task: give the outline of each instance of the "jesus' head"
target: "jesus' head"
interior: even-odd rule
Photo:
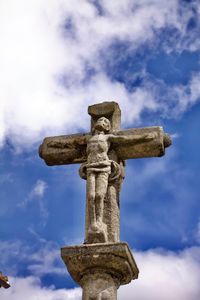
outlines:
[[[106,133],[108,133],[110,131],[111,127],[110,121],[106,118],[104,117],[100,117],[95,124],[94,128],[96,129],[94,130],[102,131]]]

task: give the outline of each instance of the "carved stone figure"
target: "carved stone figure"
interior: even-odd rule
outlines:
[[[119,143],[123,144],[124,143],[134,144],[143,142],[151,140],[155,138],[156,134],[152,133],[140,135],[134,135],[124,136],[116,135],[109,133],[111,128],[110,121],[104,117],[100,117],[95,124],[94,127],[92,136],[85,137],[85,142],[87,145],[87,162],[82,165],[80,169],[80,176],[85,179],[87,179],[87,196],[88,210],[89,226],[86,238],[87,242],[92,242],[95,237],[101,242],[108,242],[107,233],[107,227],[103,220],[104,205],[104,201],[107,191],[109,179],[113,177],[112,170],[118,169],[120,173],[120,165],[117,165],[117,163],[109,159],[108,152],[112,143],[118,144]]]

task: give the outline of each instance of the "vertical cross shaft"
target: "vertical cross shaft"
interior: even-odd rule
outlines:
[[[104,242],[119,242],[120,238],[119,236],[120,232],[119,223],[119,195],[122,181],[124,177],[124,162],[117,155],[114,149],[108,151],[108,158],[111,162],[112,160],[110,174],[107,175],[103,172],[99,172],[95,175],[100,177],[99,180],[97,178],[95,189],[97,194],[102,194],[103,224],[105,224],[104,228],[106,232],[106,238],[100,233],[95,232],[89,236],[92,237],[88,239],[88,228],[90,215],[88,210],[89,204],[88,202],[89,200],[87,196],[86,213],[86,236],[85,243]],[[113,102],[106,102],[98,104],[89,107],[88,112],[91,117],[91,132],[94,132],[95,125],[98,119],[103,118],[107,118],[110,123],[110,131],[117,131],[120,129],[121,121],[121,112],[119,107],[117,103]],[[95,199],[98,206],[98,199]],[[87,189],[87,194],[89,193],[89,189]],[[95,158],[95,162],[99,159]],[[103,192],[104,188],[105,190],[104,194]],[[101,171],[99,167],[99,171]],[[97,149],[98,152],[98,146]]]
[[[101,159],[101,154],[106,143],[101,133],[98,133],[88,141],[87,151],[88,157],[92,153],[93,157],[81,166],[80,171],[80,176],[87,180],[86,220],[85,229],[85,245],[71,248],[68,247],[61,250],[62,257],[71,275],[83,288],[83,300],[117,300],[117,290],[121,283],[125,284],[138,276],[138,269],[131,253],[128,248],[128,245],[120,243],[119,230],[119,195],[122,181],[124,177],[124,161],[118,157],[115,150],[108,151],[108,158]],[[105,118],[109,120],[110,124],[109,131],[117,131],[120,129],[121,113],[118,104],[114,103],[104,103],[95,105],[89,107],[88,112],[91,116],[91,132],[95,132],[95,126],[99,120]],[[96,152],[99,152],[97,157],[93,152],[92,147],[94,147]],[[97,218],[102,214],[102,221]],[[81,277],[77,277],[78,269]],[[99,209],[98,205],[103,205]],[[100,199],[102,193],[103,199]]]

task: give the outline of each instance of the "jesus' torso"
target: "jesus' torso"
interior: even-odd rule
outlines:
[[[109,161],[108,154],[107,156],[110,145],[110,143],[108,140],[108,135],[102,134],[96,134],[89,138],[89,139],[87,143],[87,163],[89,164],[98,163],[98,162],[102,163],[105,162],[108,166]]]

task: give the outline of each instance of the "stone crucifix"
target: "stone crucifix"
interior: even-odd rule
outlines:
[[[91,117],[91,132],[84,134],[78,134],[63,136],[45,138],[39,150],[40,157],[44,159],[47,165],[62,165],[76,163],[81,163],[79,171],[80,176],[87,181],[85,236],[84,246],[66,247],[62,249],[62,257],[66,264],[72,276],[83,288],[83,300],[95,299],[99,300],[104,299],[116,299],[116,291],[119,285],[127,283],[132,279],[137,278],[138,270],[134,260],[128,248],[127,244],[120,243],[119,228],[119,195],[124,175],[125,160],[132,158],[156,157],[164,155],[166,147],[170,146],[171,142],[169,135],[165,133],[161,127],[151,127],[120,130],[121,116],[120,108],[116,102],[105,102],[95,105],[89,106],[88,111]],[[128,271],[124,269],[124,264],[121,265],[121,256],[129,266]],[[91,280],[91,268],[94,273],[92,278],[98,283],[97,287],[93,286],[94,280]],[[105,258],[106,251],[108,258],[113,252],[113,257],[110,257],[109,263]],[[98,258],[94,256],[94,250],[99,253]],[[109,266],[113,258],[114,262]],[[81,265],[77,269],[77,263]]]
[[[80,176],[87,180],[86,228],[85,237],[85,243],[108,242],[112,242],[119,241],[119,193],[122,179],[124,178],[124,160],[131,158],[158,156],[164,155],[164,148],[170,144],[168,135],[165,135],[161,127],[152,127],[119,131],[120,123],[120,110],[117,103],[113,102],[106,102],[95,105],[89,107],[88,111],[92,118],[92,124],[91,133],[54,137],[46,138],[40,148],[40,155],[48,165],[58,165],[74,163],[83,163],[80,168]]]

